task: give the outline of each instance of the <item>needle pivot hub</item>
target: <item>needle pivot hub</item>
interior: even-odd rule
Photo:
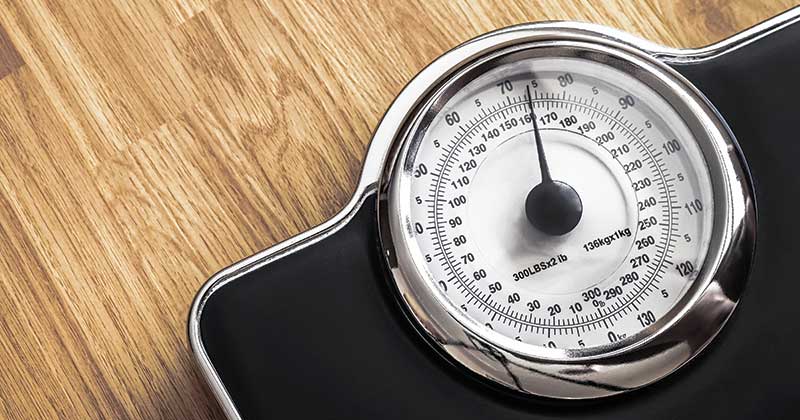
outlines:
[[[527,219],[538,230],[548,235],[559,236],[569,233],[576,227],[582,216],[583,207],[580,197],[573,187],[561,181],[547,181],[539,184],[532,189],[527,196],[525,206]]]

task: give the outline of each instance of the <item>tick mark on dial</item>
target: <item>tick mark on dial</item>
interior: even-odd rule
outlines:
[[[533,126],[542,181],[528,193],[525,204],[525,210],[528,221],[538,230],[552,236],[560,236],[571,232],[577,225],[581,219],[583,208],[580,197],[573,187],[561,181],[553,180],[550,173],[544,150],[542,141],[533,107],[530,87],[526,86],[527,99],[530,110],[530,114]]]

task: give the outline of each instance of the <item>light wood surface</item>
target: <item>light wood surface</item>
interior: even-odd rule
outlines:
[[[191,299],[206,279],[218,269],[325,220],[343,206],[354,187],[370,135],[390,101],[416,72],[444,51],[480,33],[511,24],[548,19],[584,20],[610,25],[671,46],[699,46],[727,36],[795,5],[791,0],[706,1],[702,0],[455,2],[282,2],[190,0],[103,1],[0,0],[0,419],[166,418],[175,419],[223,418],[194,365],[187,342],[186,321]]]

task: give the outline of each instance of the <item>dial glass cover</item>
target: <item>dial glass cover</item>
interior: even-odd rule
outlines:
[[[432,95],[408,135],[409,140],[401,153],[402,176],[392,194],[396,223],[404,236],[414,269],[435,295],[440,305],[474,334],[521,353],[550,358],[597,355],[635,345],[656,332],[654,326],[680,314],[687,295],[703,267],[712,237],[715,207],[711,176],[703,150],[682,116],[661,93],[613,58],[584,52],[579,48],[543,48],[504,53],[463,70]],[[573,227],[550,232],[549,226],[559,224],[571,208],[559,207],[559,197],[538,198],[537,206],[556,215],[532,217],[527,207],[531,191],[541,184],[555,181],[569,189],[572,198],[578,197],[580,210]],[[541,137],[542,156],[537,148],[536,129]],[[541,160],[545,160],[551,181],[544,174]]]

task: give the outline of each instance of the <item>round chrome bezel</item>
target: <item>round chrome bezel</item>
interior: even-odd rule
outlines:
[[[419,92],[419,105],[394,140],[388,162],[380,182],[379,220],[381,243],[401,301],[421,331],[450,358],[480,376],[523,393],[559,398],[593,398],[616,394],[640,387],[666,376],[700,352],[720,330],[734,309],[746,280],[754,247],[755,219],[753,198],[748,175],[732,135],[722,119],[704,97],[679,74],[645,52],[602,36],[566,29],[560,30],[520,30],[510,37],[508,32],[486,35],[463,45],[438,58],[450,67],[437,85]],[[447,305],[425,276],[421,256],[411,250],[410,226],[403,226],[400,208],[407,197],[400,196],[411,175],[409,168],[402,165],[411,149],[420,141],[418,128],[437,111],[433,105],[471,80],[471,75],[497,65],[512,54],[530,56],[555,55],[595,60],[616,68],[643,82],[665,98],[685,122],[698,142],[708,165],[712,183],[715,212],[711,243],[700,274],[687,292],[660,321],[637,334],[606,347],[582,351],[547,349],[516,342],[508,337],[488,337],[451,305]]]

